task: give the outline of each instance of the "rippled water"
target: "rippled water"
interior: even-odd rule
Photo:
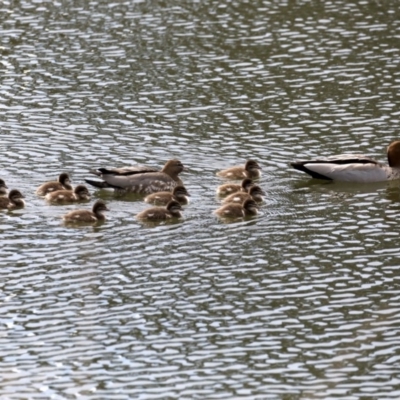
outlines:
[[[210,399],[223,398],[276,399],[396,399],[400,397],[399,358],[400,261],[399,240],[400,189],[397,182],[368,185],[335,184],[312,180],[287,167],[291,159],[354,151],[385,159],[385,147],[398,136],[399,98],[400,22],[397,2],[384,1],[318,2],[300,1],[208,2],[63,2],[25,1],[0,3],[0,84],[1,178],[26,194],[26,209],[0,215],[1,254],[0,263],[0,397],[6,399],[129,399]],[[106,223],[97,227],[64,227],[59,218],[68,210],[89,206],[49,206],[34,194],[34,188],[68,170],[75,184],[82,183],[90,168],[141,163],[160,166],[171,157],[180,158],[189,170],[182,177],[192,197],[180,223],[151,227],[138,223],[133,216],[148,206],[139,199],[121,198],[94,190],[94,198],[103,197],[111,210]],[[220,205],[214,190],[221,182],[215,171],[254,157],[263,167],[262,185],[268,195],[258,218],[226,224],[218,221],[211,213]]]

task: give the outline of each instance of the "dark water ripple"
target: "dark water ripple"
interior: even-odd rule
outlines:
[[[397,136],[399,108],[397,67],[399,58],[397,4],[393,2],[204,2],[200,3],[92,2],[59,3],[21,1],[1,3],[0,42],[1,177],[26,195],[27,206],[25,210],[0,214],[0,311],[0,397],[10,399],[86,398],[206,399],[229,398],[269,399],[399,399],[398,369],[399,295],[397,272],[399,264],[397,215],[400,209],[398,184],[351,185],[314,182],[287,168],[293,158],[345,152],[367,153],[384,161],[385,146]],[[75,184],[83,182],[90,168],[141,163],[160,166],[171,157],[179,157],[190,170],[182,176],[192,196],[182,221],[171,225],[147,226],[136,221],[134,215],[148,206],[136,198],[116,198],[109,194],[93,191],[93,198],[104,198],[111,210],[107,221],[101,226],[72,228],[62,225],[60,216],[80,206],[48,206],[33,191],[44,180],[55,179],[62,170],[70,173]],[[249,158],[260,160],[264,174],[259,184],[268,192],[258,218],[222,224],[211,213],[220,205],[214,191],[221,182],[214,172]]]

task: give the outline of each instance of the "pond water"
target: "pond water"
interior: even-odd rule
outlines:
[[[400,311],[399,182],[364,185],[343,184],[312,180],[288,166],[293,159],[349,152],[365,153],[385,162],[386,145],[399,137],[400,23],[397,1],[204,1],[200,2],[102,1],[24,1],[0,3],[0,82],[1,178],[25,194],[27,206],[22,210],[0,213],[0,376],[1,399],[337,399],[400,399],[399,356]],[[91,188],[93,199],[103,198],[110,209],[105,224],[75,228],[62,225],[60,217],[68,211],[92,205],[51,206],[35,195],[35,188],[65,171],[70,173],[74,184],[83,183],[91,168],[146,164],[161,167],[169,158],[179,158],[189,170],[181,176],[192,197],[181,222],[148,226],[139,223],[134,216],[148,206],[139,198],[121,197]],[[222,223],[211,213],[221,204],[214,191],[223,181],[214,174],[219,170],[251,159],[257,160],[264,170],[260,183],[267,194],[259,216],[248,220]]]

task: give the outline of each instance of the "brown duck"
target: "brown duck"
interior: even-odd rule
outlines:
[[[114,188],[114,191],[118,193],[129,193],[149,194],[162,191],[171,191],[177,186],[182,184],[182,182],[178,175],[185,169],[181,161],[175,159],[167,161],[162,170],[157,172],[129,172],[122,174],[117,174],[112,171],[104,168],[100,168],[102,182],[85,179],[86,182],[96,187],[105,188]]]
[[[261,168],[257,162],[253,160],[248,160],[244,165],[236,166],[223,170],[219,171],[216,175],[223,178],[234,179],[241,179],[246,178],[256,179],[260,178],[261,174]]]
[[[66,214],[61,218],[67,223],[93,223],[105,221],[104,211],[109,211],[106,205],[102,200],[97,200],[94,204],[91,211],[89,210],[74,210]]]
[[[47,182],[43,184],[36,190],[36,194],[40,196],[44,196],[49,193],[58,190],[72,190],[71,181],[69,176],[68,173],[61,173],[58,178],[58,181],[53,181]]]

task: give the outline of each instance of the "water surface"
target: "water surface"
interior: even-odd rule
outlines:
[[[365,153],[384,161],[386,145],[398,137],[399,98],[399,18],[397,2],[336,1],[208,2],[3,2],[0,6],[0,76],[1,178],[26,194],[26,209],[0,215],[1,266],[0,397],[10,399],[99,399],[233,399],[396,399],[400,397],[398,346],[400,297],[398,270],[400,263],[398,250],[400,199],[398,182],[352,185],[311,180],[287,166],[292,159],[347,152]],[[148,206],[140,199],[93,191],[93,198],[104,198],[111,211],[103,225],[74,228],[64,226],[59,218],[69,210],[91,205],[50,206],[34,194],[35,187],[67,170],[76,184],[83,182],[91,168],[143,164],[161,167],[168,158],[180,158],[189,171],[181,175],[192,197],[181,222],[151,227],[136,222],[134,215]],[[260,185],[268,192],[259,217],[231,223],[220,223],[211,213],[220,205],[214,189],[222,182],[214,172],[250,158],[258,160],[264,170]]]

